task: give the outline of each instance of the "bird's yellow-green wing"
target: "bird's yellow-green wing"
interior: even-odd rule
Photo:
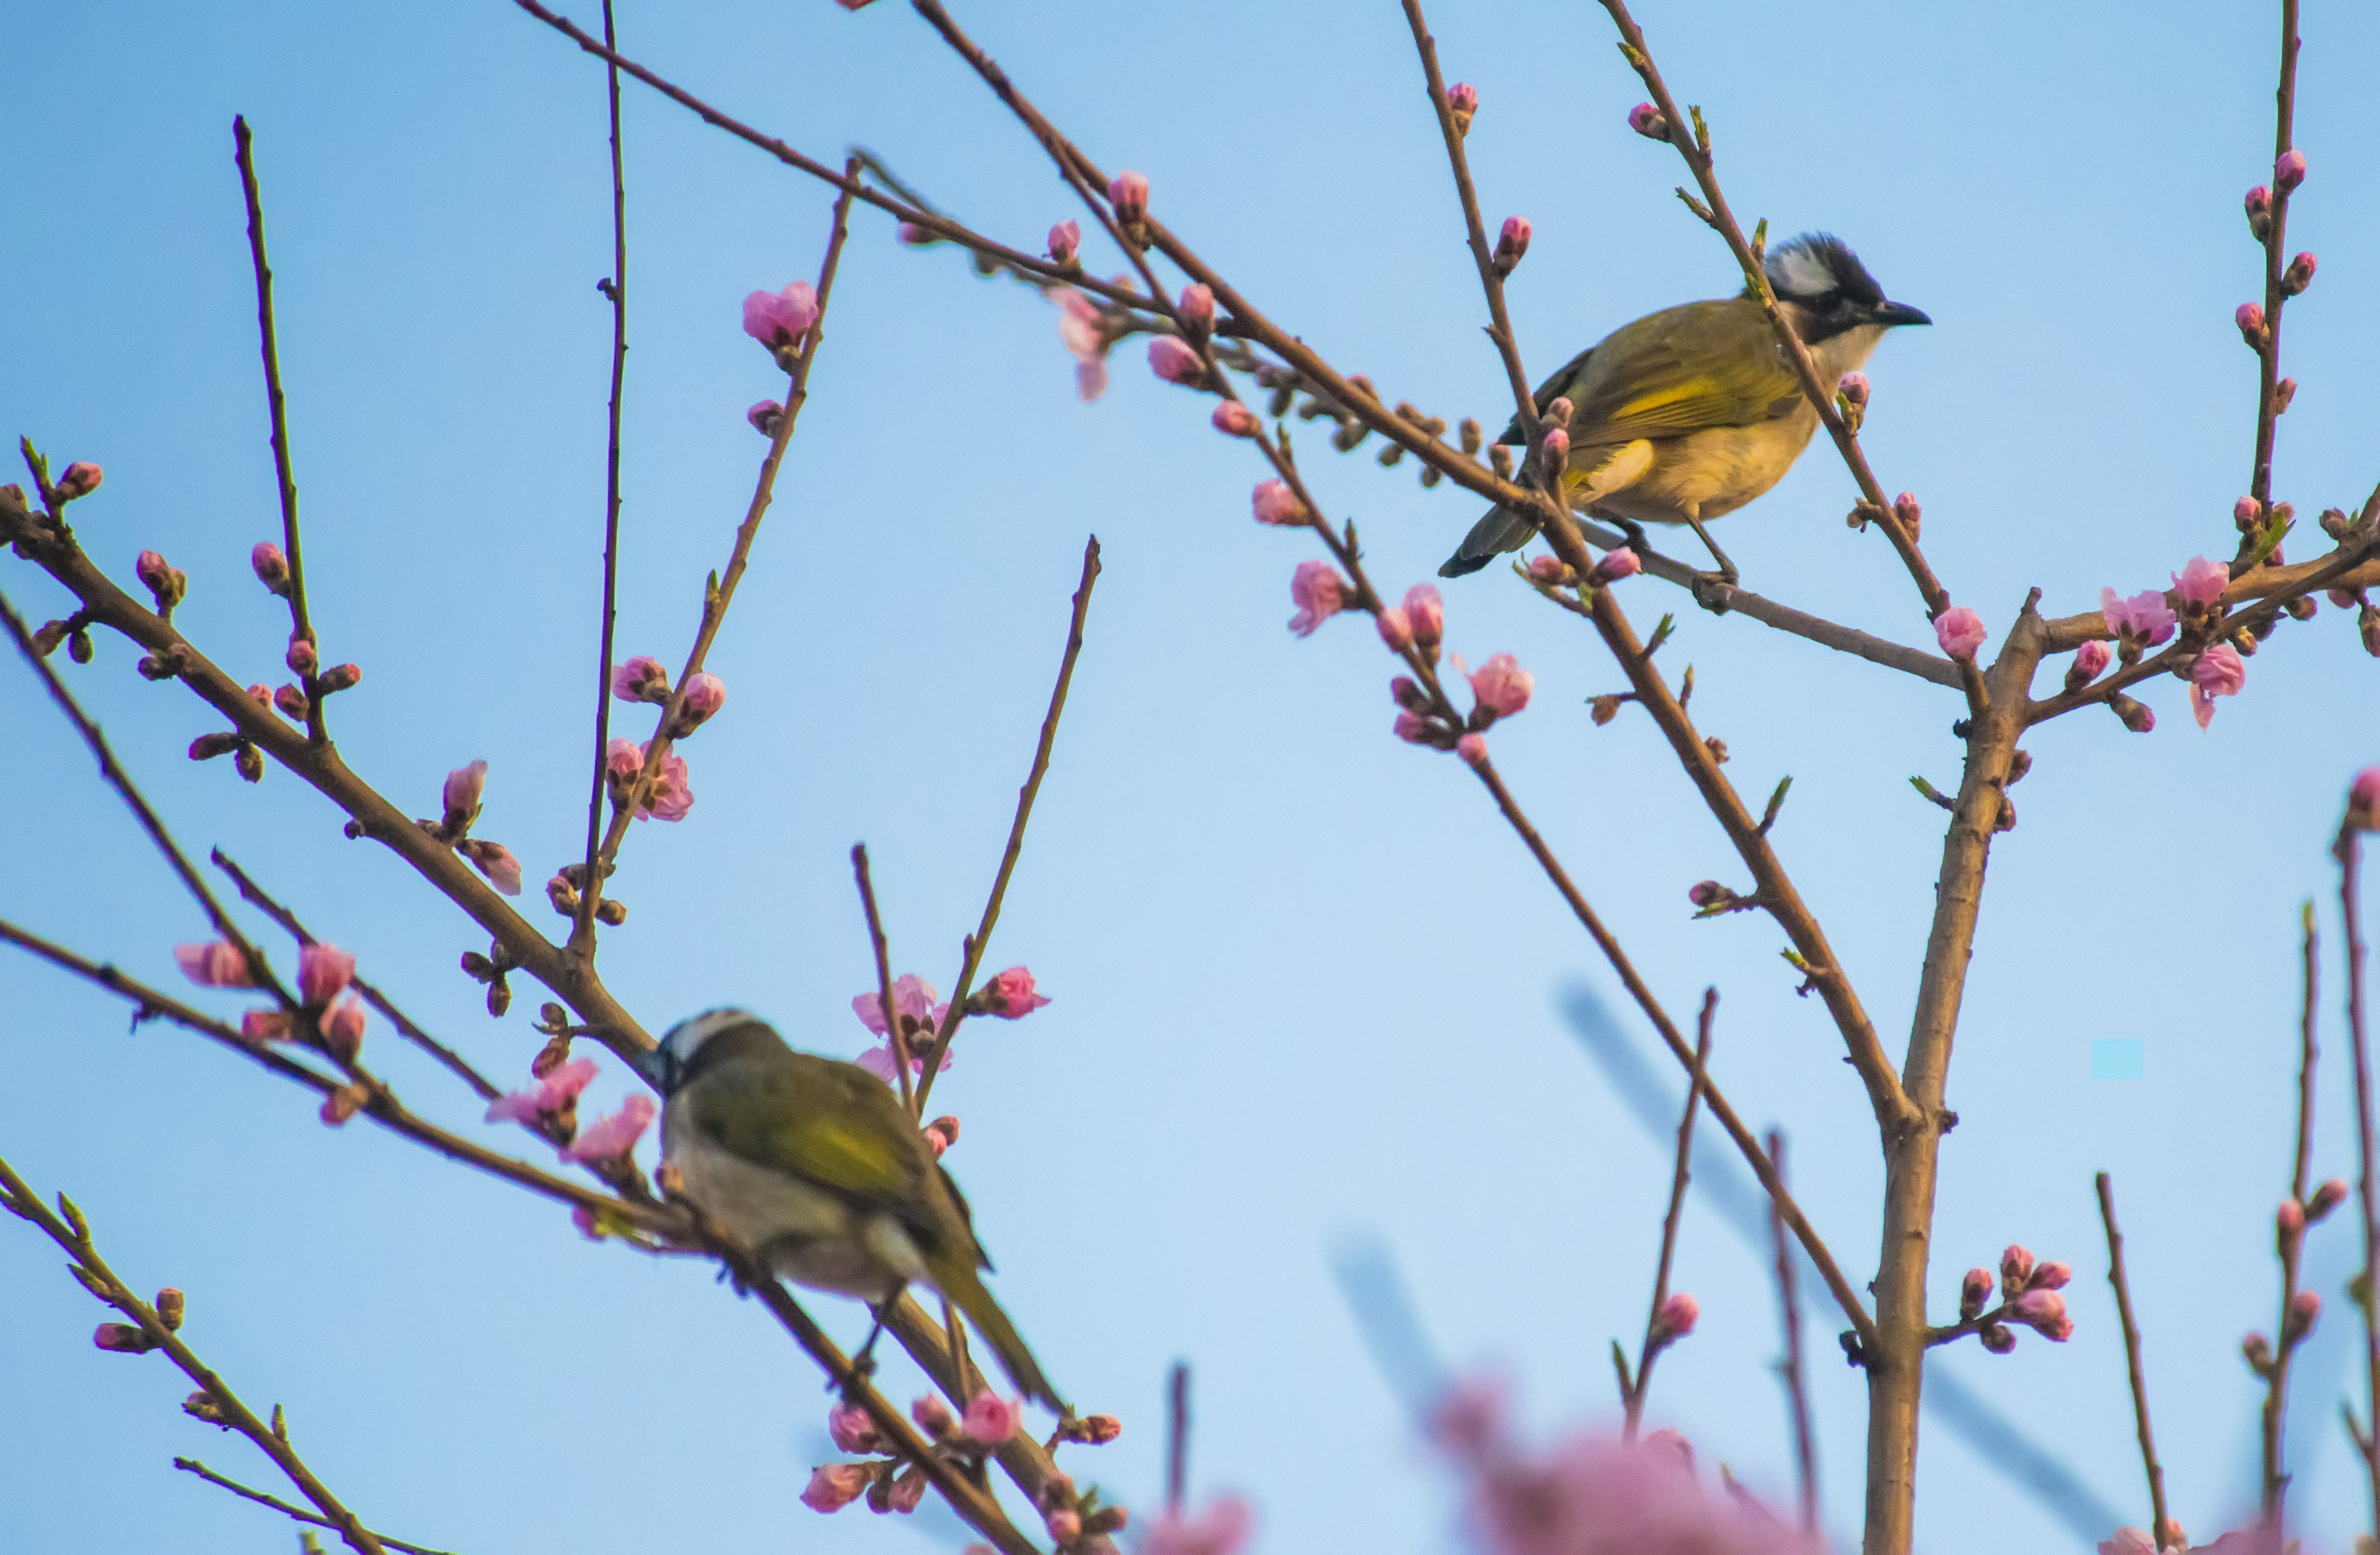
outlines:
[[[905,1221],[931,1223],[930,1155],[892,1091],[863,1070],[804,1054],[795,1054],[795,1063],[742,1064],[690,1095],[693,1125],[735,1156],[893,1211]]]
[[[1803,401],[1799,383],[1779,352],[1773,334],[1756,304],[1734,298],[1694,303],[1664,310],[1624,326],[1549,377],[1534,396],[1541,412],[1556,396],[1569,397],[1573,407],[1569,431],[1573,448],[1619,445],[1640,438],[1659,438],[1711,427],[1751,425],[1791,413]],[[1518,426],[1507,430],[1505,442],[1519,442]]]

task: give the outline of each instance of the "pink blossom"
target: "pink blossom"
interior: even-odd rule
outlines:
[[[698,671],[685,682],[677,723],[677,734],[681,737],[708,720],[723,705],[724,686],[722,678],[707,671]]]
[[[2098,1555],[2160,1555],[2157,1546],[2146,1531],[2126,1525],[2118,1529],[2110,1539],[2098,1543]]]
[[[1403,599],[1402,608],[1410,623],[1415,642],[1426,648],[1434,647],[1442,639],[1444,622],[1443,602],[1439,591],[1433,585],[1418,584],[1410,589]]]
[[[78,499],[98,488],[103,478],[102,466],[87,461],[74,461],[67,466],[53,488],[58,499],[67,501]]]
[[[1989,636],[1978,614],[1969,607],[1953,605],[1945,610],[1935,621],[1937,639],[1945,653],[1956,660],[1970,662]]]
[[[2088,685],[2105,671],[2112,658],[2112,651],[2106,642],[2095,639],[2081,646],[2068,673],[2066,683],[2068,690],[2075,690]]]
[[[194,983],[208,987],[255,987],[247,961],[238,949],[225,941],[183,944],[176,946],[174,955],[182,972]]]
[[[1216,303],[1212,289],[1205,285],[1195,283],[1183,290],[1177,309],[1177,315],[1184,329],[1195,334],[1202,335],[1211,331],[1214,324]]]
[[[1022,1415],[1021,1400],[1002,1400],[990,1391],[978,1393],[967,1404],[961,1428],[965,1436],[985,1446],[996,1446],[1007,1440],[1014,1434]]]
[[[606,756],[606,771],[614,784],[623,785],[637,777],[642,769],[643,754],[641,746],[626,736],[615,736],[608,743]]]
[[[747,334],[773,349],[796,344],[816,321],[820,313],[815,292],[809,283],[795,281],[775,294],[756,290],[746,297],[743,305],[743,328]]]
[[[1633,549],[1623,546],[1610,551],[1598,560],[1590,576],[1589,583],[1598,586],[1634,575],[1641,570],[1641,561]]]
[[[1079,1513],[1072,1508],[1055,1505],[1044,1512],[1045,1528],[1054,1542],[1062,1546],[1072,1544],[1081,1537],[1081,1519]]]
[[[2303,183],[2307,171],[2307,162],[2302,151],[2292,149],[2280,155],[2275,165],[2274,187],[2285,195]]]
[[[747,409],[747,418],[748,423],[763,435],[773,439],[781,426],[783,407],[779,402],[766,398],[756,402]]]
[[[996,974],[981,995],[991,1007],[990,1013],[1002,1018],[1016,1019],[1050,1003],[1051,1000],[1036,992],[1034,976],[1026,966],[1018,966]]]
[[[273,594],[285,594],[290,583],[286,558],[279,547],[268,541],[259,543],[251,551],[251,566],[260,581]]]
[[[1656,1333],[1665,1341],[1684,1337],[1692,1332],[1699,1318],[1699,1306],[1694,1297],[1685,1293],[1678,1293],[1668,1297],[1660,1307],[1654,1326]]]
[[[1253,491],[1253,511],[1257,521],[1269,525],[1287,526],[1301,524],[1305,521],[1305,510],[1290,487],[1283,480],[1274,480],[1259,483]]]
[[[867,1410],[861,1406],[838,1404],[830,1408],[828,1418],[830,1433],[837,1449],[845,1452],[865,1453],[876,1452],[881,1443],[874,1421]]]
[[[1457,115],[1465,115],[1475,114],[1479,101],[1479,94],[1476,88],[1467,83],[1457,83],[1447,90],[1446,97],[1449,105]]]
[[[1672,1432],[1660,1432],[1633,1446],[1599,1433],[1574,1437],[1539,1458],[1498,1452],[1469,1464],[1471,1512],[1488,1549],[1502,1555],[1804,1555],[1813,1547],[1799,1531],[1743,1497],[1705,1491],[1696,1477],[1689,1448]]]
[[[1245,1545],[1253,1528],[1253,1512],[1246,1502],[1232,1497],[1218,1497],[1201,1513],[1192,1516],[1172,1512],[1152,1520],[1141,1547],[1141,1555],[1233,1555]]]
[[[1211,419],[1213,427],[1228,435],[1245,438],[1254,437],[1260,428],[1259,418],[1244,404],[1235,400],[1227,400],[1218,405]]]
[[[2057,1292],[2046,1290],[2029,1290],[2020,1294],[2013,1304],[2010,1316],[2040,1330],[2046,1330],[2066,1316],[2064,1300]]]
[[[896,1014],[930,1029],[939,1030],[950,1006],[945,1002],[938,1002],[938,990],[913,974],[900,976],[893,983],[893,1002]],[[868,1030],[880,1037],[888,1035],[880,991],[872,990],[852,998],[853,1009]]]
[[[1288,624],[1291,630],[1301,638],[1311,635],[1322,622],[1343,609],[1346,584],[1330,564],[1318,559],[1300,563],[1293,576],[1292,593],[1298,609]]]
[[[694,800],[687,779],[687,767],[685,759],[674,753],[661,758],[659,772],[636,817],[638,820],[658,819],[666,821],[680,820],[689,812]]]
[[[326,1007],[351,981],[357,958],[328,943],[320,942],[302,946],[299,956],[298,987],[301,1001],[307,1008],[319,1011]]]
[[[354,1062],[359,1051],[367,1022],[366,1007],[360,998],[351,992],[331,1009],[322,1023],[322,1036],[331,1051],[347,1063]]]
[[[1184,386],[1198,387],[1207,380],[1205,364],[1197,351],[1179,338],[1172,335],[1158,335],[1151,340],[1148,349],[1149,365],[1156,375],[1165,381]]]
[[[1525,217],[1514,215],[1507,218],[1502,225],[1492,259],[1492,266],[1500,275],[1508,275],[1525,254],[1529,246],[1532,232],[1531,224]]]
[[[1126,170],[1118,174],[1110,185],[1108,192],[1115,214],[1119,221],[1128,225],[1144,218],[1147,213],[1150,187],[1148,179],[1136,172]]]
[[[1475,769],[1482,768],[1488,763],[1488,754],[1484,736],[1475,732],[1463,735],[1456,740],[1455,752],[1466,763]]]
[[[1479,1463],[1504,1446],[1508,1404],[1505,1386],[1496,1379],[1473,1377],[1459,1379],[1448,1386],[1428,1409],[1423,1427],[1433,1444],[1462,1462]]]
[[[1400,652],[1414,642],[1414,629],[1410,619],[1402,608],[1388,607],[1378,612],[1375,618],[1376,627],[1383,642],[1391,650]]]
[[[660,660],[648,656],[638,656],[614,667],[612,676],[612,692],[614,698],[625,701],[659,703],[666,700],[670,691],[669,673]]]
[[[833,1464],[815,1467],[811,1482],[800,1496],[802,1503],[821,1513],[829,1513],[838,1511],[865,1493],[874,1480],[876,1472],[872,1465],[856,1464]]]
[[[627,1096],[619,1111],[579,1131],[571,1144],[561,1152],[563,1160],[592,1164],[627,1158],[656,1113],[656,1104],[651,1095],[637,1090]]]
[[[1097,305],[1071,287],[1058,287],[1050,293],[1061,312],[1059,326],[1062,342],[1077,359],[1076,372],[1079,396],[1085,403],[1098,399],[1109,383],[1105,356],[1112,342],[1107,335],[1103,318]]]
[[[1498,653],[1490,657],[1478,671],[1467,674],[1478,708],[1495,719],[1517,713],[1527,706],[1534,687],[1534,676],[1518,665],[1516,658],[1510,653]]]
[[[1629,111],[1627,121],[1631,128],[1648,139],[1666,141],[1670,138],[1668,121],[1656,106],[1648,102],[1642,102]]]
[[[2159,591],[2147,590],[2128,600],[2119,600],[2111,587],[2101,589],[2102,616],[2108,629],[2128,647],[2155,647],[2171,638],[2178,620]]]
[[[478,759],[466,766],[450,771],[443,785],[442,799],[446,825],[450,832],[458,832],[467,828],[480,812],[489,762]]]
[[[2214,698],[2237,695],[2244,684],[2244,663],[2236,650],[2228,643],[2217,643],[2200,655],[2191,667],[2192,711],[2202,730],[2209,725],[2214,713]]]
[[[523,881],[522,865],[516,856],[502,844],[469,837],[457,844],[460,851],[488,880],[494,890],[507,896],[521,894]]]
[[[2168,574],[2185,602],[2205,610],[2219,603],[2229,578],[2228,565],[2194,556],[2180,574]]]
[[[542,1117],[558,1116],[574,1109],[576,1099],[600,1071],[595,1060],[580,1058],[561,1064],[541,1078],[528,1090],[500,1096],[492,1102],[485,1116],[487,1122],[516,1121],[533,1125]]]

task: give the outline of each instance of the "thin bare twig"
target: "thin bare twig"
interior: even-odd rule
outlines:
[[[73,1272],[90,1293],[130,1319],[152,1348],[162,1350],[198,1387],[209,1412],[200,1417],[239,1431],[269,1456],[322,1514],[324,1525],[337,1529],[347,1545],[360,1555],[382,1555],[382,1544],[316,1476],[288,1442],[285,1427],[277,1429],[260,1419],[215,1373],[206,1367],[149,1303],[143,1301],[115,1274],[94,1247],[86,1220],[62,1193],[58,1200],[62,1215],[53,1212],[5,1160],[0,1160],[0,1204],[42,1230],[69,1257]]]
[[[2287,218],[2292,189],[2277,178],[2271,187],[2270,223],[2265,239],[2265,337],[2259,351],[2259,387],[2254,454],[2250,493],[2261,506],[2269,504],[2277,419],[2281,409],[2277,393],[2280,327],[2287,296],[2281,282],[2289,261],[2285,259]],[[2297,57],[2299,53],[2298,0],[2280,0],[2281,40],[2276,103],[2275,162],[2292,149]],[[2257,539],[2251,533],[2241,541],[2242,559]]]
[[[910,1051],[894,995],[887,939],[872,887],[868,855],[864,844],[854,844],[850,855],[857,888],[862,901],[879,980],[880,1007],[886,1025],[886,1034],[903,1106],[915,1116],[918,1107],[912,1095]]]
[[[1169,1376],[1169,1406],[1166,1448],[1167,1475],[1166,1504],[1169,1516],[1179,1517],[1185,1501],[1190,1421],[1189,1403],[1189,1367],[1185,1362],[1176,1362]]]
[[[176,1456],[173,1461],[174,1466],[237,1495],[279,1512],[298,1522],[328,1528],[336,1528],[336,1525],[323,1517],[222,1475],[197,1460]],[[382,1534],[373,1535],[387,1549],[417,1555],[449,1555],[443,1552]]]
[[[1664,1333],[1663,1315],[1684,1202],[1690,1182],[1694,1124],[1706,1085],[1718,998],[1715,987],[1706,989],[1698,1022],[1698,1032],[1685,1104],[1680,1124],[1670,1192],[1663,1223],[1653,1293],[1635,1371],[1624,1403],[1623,1440],[1634,1441],[1639,1427],[1653,1365],[1670,1336]],[[1408,1],[1408,14],[1418,16]]]
[[[615,641],[618,543],[621,509],[621,460],[623,401],[627,345],[626,289],[627,238],[619,68],[606,62],[614,248],[613,271],[601,289],[612,306],[613,345],[608,407],[604,545],[593,762],[579,907],[571,936],[572,948],[592,954],[596,916],[601,898],[602,876],[598,873],[603,803],[608,790],[609,720]],[[602,0],[605,46],[616,47],[613,0]]]
[[[2370,1433],[2359,1441],[2370,1481],[2375,1528],[2380,1528],[2380,1317],[2374,1314],[2380,1300],[2368,1291],[2375,1282],[2375,1257],[2380,1257],[2380,1186],[2375,1185],[2374,1104],[2367,1035],[2364,979],[2366,947],[2362,934],[2360,888],[2362,832],[2344,822],[2334,851],[2341,865],[2340,891],[2346,939],[2348,1012],[2357,1110],[2360,1207],[2362,1211],[2366,1293],[2360,1304],[2366,1331],[2367,1418],[2374,1423]]]
[[[928,1051],[914,1106],[920,1118],[945,1054],[965,1014],[965,1005],[998,918],[1010,879],[1020,857],[1024,835],[1038,792],[1049,768],[1072,676],[1085,641],[1085,629],[1092,591],[1101,569],[1100,550],[1096,534],[1087,541],[1080,580],[1073,598],[1072,613],[1061,666],[1040,729],[1032,767],[1019,793],[1016,809],[995,879],[976,932],[965,941],[960,975],[948,1014]]]
[[[235,116],[236,162],[241,176],[248,217],[248,231],[257,295],[261,358],[267,389],[272,446],[275,461],[288,577],[287,597],[292,619],[292,640],[314,641],[305,589],[296,483],[286,428],[285,399],[280,374],[272,291],[272,273],[267,261],[260,187],[254,168],[250,130],[244,116]],[[307,723],[310,739],[319,745],[328,739],[316,670],[309,669],[298,676],[308,702]]]
[[[1794,1440],[1801,1523],[1805,1534],[1817,1535],[1820,1517],[1815,1441],[1803,1365],[1797,1280],[1784,1222],[1773,1198],[1768,1207],[1786,1354],[1777,1367],[1786,1389]],[[1781,1133],[1772,1129],[1766,1139],[1768,1154],[1781,1180],[1785,1171],[1785,1140]]]
[[[2318,942],[2313,905],[2309,900],[2301,911],[2303,982],[2296,1140],[2292,1153],[2289,1200],[2300,1208],[2301,1217],[2295,1227],[2277,1224],[2277,1249],[2281,1275],[2279,1318],[2274,1355],[2262,1369],[2267,1385],[2260,1417],[2263,1459],[2262,1517],[2267,1528],[2281,1528],[2288,1481],[2284,1449],[2289,1375],[2294,1354],[2310,1331],[2297,1320],[2294,1311],[2299,1293],[2303,1239],[2309,1227],[2301,1213],[2309,1194],[2316,1060]]]
[[[2154,1545],[2162,1550],[2171,1540],[2162,1470],[2154,1443],[2140,1344],[2122,1255],[2122,1239],[2114,1212],[2110,1175],[2103,1171],[2095,1175],[2095,1187],[2110,1257],[2109,1279],[2115,1294],[2124,1344],[2138,1438],[2147,1481],[2152,1511],[2151,1532]]]

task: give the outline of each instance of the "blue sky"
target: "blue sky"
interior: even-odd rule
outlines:
[[[996,864],[1089,531],[1108,572],[993,964],[1030,963],[1055,1002],[1028,1022],[974,1028],[946,1095],[967,1129],[951,1160],[1042,1362],[1084,1406],[1121,1415],[1115,1444],[1067,1466],[1138,1508],[1160,1487],[1160,1393],[1176,1357],[1196,1370],[1194,1479],[1261,1507],[1261,1547],[1437,1551],[1455,1543],[1451,1503],[1377,1370],[1330,1270],[1349,1236],[1376,1238],[1441,1354],[1513,1377],[1535,1426],[1606,1417],[1609,1341],[1641,1323],[1669,1160],[1581,1050],[1560,1002],[1582,982],[1650,1039],[1477,787],[1456,761],[1397,745],[1368,629],[1334,622],[1306,641],[1282,630],[1305,543],[1246,518],[1260,469],[1206,426],[1206,405],[1117,357],[1115,388],[1077,402],[1050,306],[857,223],[808,411],[713,666],[726,710],[691,743],[692,815],[637,829],[614,892],[632,908],[602,968],[657,1029],[695,1010],[744,1003],[801,1046],[856,1053],[848,999],[872,978],[845,853],[865,840],[903,969],[948,986]],[[20,65],[1,164],[20,211],[0,311],[0,430],[103,464],[83,541],[120,578],[153,547],[186,569],[180,623],[237,674],[278,670],[279,606],[244,562],[277,527],[229,120],[256,126],[277,278],[311,591],[332,661],[364,666],[334,710],[341,750],[399,804],[428,815],[450,767],[492,763],[482,830],[543,878],[584,829],[609,310],[593,288],[611,264],[598,67],[499,0],[396,8],[18,6],[0,15],[0,45]],[[2253,365],[2230,311],[2261,289],[2238,199],[2268,174],[2276,24],[2268,6],[1645,6],[1641,18],[1681,99],[1711,113],[1723,179],[1745,219],[1852,241],[1891,294],[1937,324],[1887,342],[1865,441],[1882,480],[1925,502],[1929,556],[1996,636],[2034,585],[2063,614],[2229,544],[2252,450]],[[0,1148],[37,1185],[66,1187],[136,1285],[190,1293],[188,1337],[252,1402],[285,1403],[316,1468],[376,1526],[454,1551],[726,1547],[953,1549],[947,1515],[819,1520],[794,1499],[826,1459],[820,1381],[760,1316],[699,1270],[588,1245],[565,1216],[362,1126],[325,1129],[304,1099],[20,957],[0,960]],[[2113,1172],[2146,1337],[2153,1402],[2178,1515],[2210,1537],[2252,1494],[2255,1392],[2238,1339],[2271,1329],[2270,1213],[2288,1183],[2300,902],[2324,927],[2321,1174],[2352,1172],[2333,869],[2325,852],[2357,768],[2380,759],[2380,694],[2349,616],[2287,627],[2203,734],[2180,686],[2150,691],[2152,736],[2099,715],[2060,722],[2027,742],[2036,762],[1995,854],[1949,1102],[1961,1116],[1945,1149],[1933,1300],[2020,1240],[2065,1259],[2079,1331],[1936,1362],[2009,1413],[2132,1521],[2146,1519],[2090,1175]],[[961,8],[962,19],[1096,159],[1150,177],[1155,209],[1286,328],[1449,419],[1505,413],[1497,365],[1402,20],[1391,7],[1152,3]],[[1449,646],[1517,653],[1537,700],[1494,734],[1502,769],[1674,1012],[1722,990],[1715,1073],[1745,1115],[1792,1138],[1812,1218],[1857,1281],[1875,1260],[1874,1131],[1822,1010],[1794,997],[1773,926],[1687,920],[1695,881],[1738,877],[1725,844],[1650,730],[1585,715],[1620,680],[1575,621],[1493,570],[1448,589]],[[735,325],[742,294],[815,273],[828,200],[819,188],[648,93],[629,91],[632,340],[621,641],[675,663],[725,555],[760,441],[741,419],[783,382]],[[1728,739],[1737,784],[1796,778],[1779,844],[1896,1052],[1919,969],[1941,816],[1909,791],[1920,772],[1947,788],[1960,753],[1940,690],[1629,585],[1640,628],[1679,611],[1702,727]],[[1573,2],[1432,7],[1449,77],[1476,83],[1472,153],[1489,219],[1531,217],[1535,242],[1511,294],[1536,373],[1650,309],[1732,288],[1726,250],[1670,195],[1676,159],[1623,123],[1640,95],[1597,7]],[[625,44],[657,69],[831,161],[864,143],[965,219],[1021,247],[1076,211],[1029,140],[905,7],[846,14],[823,0],[638,9]],[[98,1354],[98,1313],[30,1233],[0,1236],[0,1492],[29,1548],[258,1548],[269,1514],[174,1473],[175,1453],[263,1482],[254,1454],[183,1417],[163,1363]],[[433,1029],[504,1078],[539,1042],[453,968],[475,930],[279,773],[252,789],[181,756],[213,723],[126,647],[67,672],[187,846],[222,844]],[[2298,137],[2313,170],[2291,235],[2322,257],[2285,351],[2301,388],[2282,426],[2277,492],[2304,514],[2369,492],[2380,135],[2361,107],[2380,18],[2321,6],[2306,21]],[[201,926],[21,666],[0,666],[20,819],[0,844],[0,912],[132,972],[172,981],[171,947]],[[1704,1326],[1661,1363],[1650,1408],[1742,1478],[1790,1487],[1773,1297],[1758,1251],[1698,1204],[1682,1245]],[[1823,450],[1719,533],[1751,587],[1903,641],[1924,641],[1922,610],[1882,541],[1842,526],[1850,479]],[[2365,1514],[2337,1422],[2355,1350],[2340,1294],[2356,1251],[2343,1221],[2313,1235],[2310,1281],[2331,1305],[2297,1389],[2297,1498],[2325,1547]],[[1476,504],[1300,442],[1322,501],[1361,526],[1376,578],[1429,577]],[[1921,1461],[1920,1547],[1939,1555],[2075,1541],[1949,1434],[1929,1427]],[[1858,1379],[1815,1367],[1828,1520],[1856,1528],[1862,1416]],[[457,1089],[383,1029],[367,1040],[416,1107],[497,1142]],[[2095,1039],[2137,1037],[2137,1080],[2092,1078]],[[21,563],[0,586],[40,620],[61,596]],[[627,1085],[616,1063],[596,1084],[606,1110]]]

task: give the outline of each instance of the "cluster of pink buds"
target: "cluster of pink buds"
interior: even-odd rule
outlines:
[[[1466,137],[1479,106],[1479,94],[1476,88],[1467,83],[1457,83],[1446,91],[1446,100],[1450,116],[1459,137]]]
[[[144,550],[138,554],[135,574],[152,594],[158,615],[170,620],[173,610],[187,596],[188,576],[180,569],[171,566],[158,552]]]
[[[367,1023],[366,1006],[351,990],[356,957],[328,943],[310,942],[300,948],[297,994],[299,1010],[262,1009],[246,1011],[241,1022],[241,1038],[257,1046],[273,1041],[308,1039],[344,1063],[352,1064],[358,1055]],[[184,973],[202,987],[260,987],[239,949],[225,942],[177,946],[175,954]],[[332,1106],[326,1103],[325,1121],[344,1122],[353,1108],[334,1118]]]
[[[160,1343],[145,1328],[130,1324],[111,1322],[99,1325],[93,1334],[93,1343],[99,1350],[123,1354],[143,1354],[159,1347]],[[170,1332],[178,1330],[184,1320],[186,1310],[184,1292],[169,1287],[159,1292],[152,1305],[152,1308],[161,1325]]]
[[[479,869],[497,892],[508,895],[518,895],[522,888],[522,868],[518,859],[503,844],[468,835],[481,810],[488,763],[483,759],[449,771],[442,788],[442,820],[417,820],[417,827],[439,842],[454,848]]]
[[[820,310],[815,290],[808,282],[795,281],[776,293],[754,291],[744,299],[742,313],[743,330],[771,351],[780,367],[790,372],[798,365],[801,343],[819,318]]]
[[[1530,244],[1532,230],[1530,222],[1525,217],[1514,215],[1507,218],[1503,224],[1491,260],[1491,267],[1498,278],[1509,277],[1525,254]]]
[[[2074,1326],[2058,1292],[2071,1281],[2071,1270],[2064,1261],[2036,1262],[2033,1254],[2022,1245],[2011,1245],[2004,1252],[1997,1282],[2001,1301],[1998,1306],[1985,1310],[1994,1293],[1995,1278],[1988,1269],[1969,1270],[1962,1282],[1959,1314],[1962,1328],[1973,1326],[1987,1352],[2005,1355],[2016,1346],[2016,1335],[2010,1324],[2028,1325],[2052,1342],[2064,1342],[2071,1336]]]
[[[635,819],[675,821],[685,818],[694,802],[684,758],[673,753],[662,757],[650,779],[646,777],[644,749],[634,740],[622,736],[612,739],[606,750],[607,787],[615,808],[636,802]]]

